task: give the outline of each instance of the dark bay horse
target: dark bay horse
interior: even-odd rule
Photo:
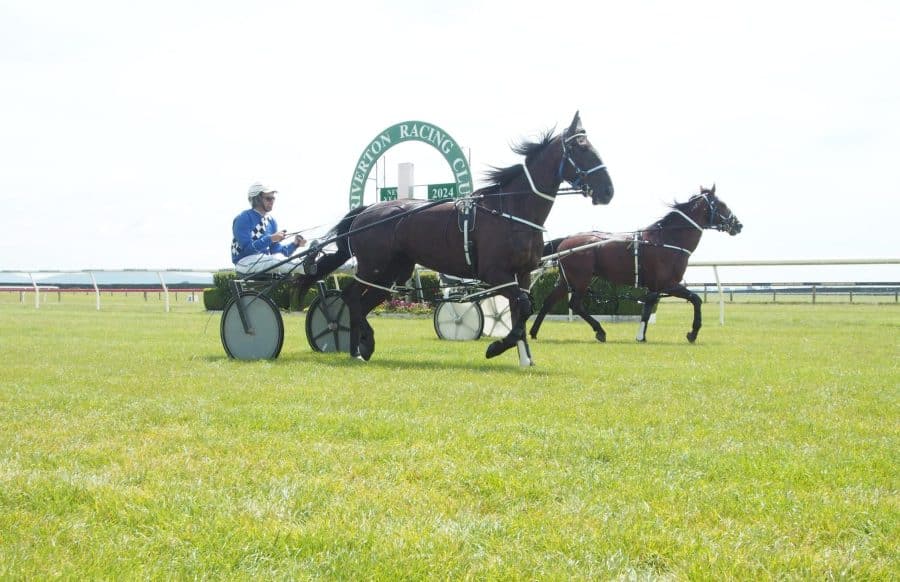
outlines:
[[[617,285],[630,285],[647,288],[637,340],[641,342],[646,341],[647,323],[654,307],[662,295],[685,298],[693,304],[694,314],[692,329],[687,335],[688,342],[694,342],[701,326],[701,301],[699,296],[689,290],[681,283],[691,254],[697,248],[704,229],[713,229],[727,232],[733,236],[741,231],[742,225],[726,204],[716,197],[715,186],[691,197],[687,202],[673,204],[668,214],[645,229],[631,233],[587,232],[552,241],[545,246],[545,255],[559,253],[560,280],[545,300],[530,330],[531,337],[536,338],[542,322],[548,311],[571,290],[570,308],[593,328],[597,340],[605,342],[606,334],[602,327],[585,309],[583,299],[593,276],[597,276]]]
[[[577,112],[570,125],[560,135],[548,130],[537,142],[525,142],[513,147],[513,151],[526,157],[523,163],[505,168],[494,168],[488,175],[492,183],[469,198],[440,201],[400,200],[380,202],[351,210],[329,234],[329,238],[337,237],[338,252],[324,257],[316,263],[316,277],[324,277],[355,255],[357,262],[355,280],[342,292],[350,314],[350,356],[368,360],[374,351],[374,331],[366,320],[367,313],[391,295],[395,284],[402,284],[410,278],[416,263],[438,272],[464,278],[475,278],[486,284],[490,292],[504,296],[510,301],[513,324],[510,334],[487,347],[486,357],[495,357],[518,343],[523,362],[532,363],[526,341],[525,326],[532,309],[528,293],[531,271],[539,265],[543,246],[543,225],[550,212],[562,182],[566,181],[592,199],[593,204],[607,204],[613,196],[613,185],[603,162],[589,141]]]

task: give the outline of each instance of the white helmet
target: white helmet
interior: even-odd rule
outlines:
[[[253,205],[253,199],[262,194],[267,193],[276,193],[277,190],[266,187],[262,183],[258,182],[254,182],[249,188],[247,194],[248,201]]]

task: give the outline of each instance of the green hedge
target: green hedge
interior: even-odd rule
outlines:
[[[287,279],[277,285],[267,293],[281,309],[292,311],[299,311],[306,308],[318,294],[318,290],[314,287],[307,292],[301,304],[298,296],[296,287]],[[214,288],[204,290],[204,305],[207,310],[222,310],[231,296],[231,290],[229,282],[235,278],[235,273],[231,271],[221,271],[213,275]],[[254,283],[254,287],[261,290],[266,288],[268,284],[262,283]],[[332,277],[328,277],[328,284],[329,288],[333,287]],[[348,279],[347,275],[338,275],[339,280],[343,278]]]
[[[626,285],[616,286],[603,279],[594,276],[585,300],[588,312],[595,315],[638,315],[642,313],[643,306],[640,302],[647,293],[645,288],[636,288]],[[545,271],[534,283],[531,290],[535,312],[539,311],[545,299],[556,285],[559,277],[558,269],[552,268]],[[566,297],[556,303],[549,313],[554,314],[568,314],[568,298]]]
[[[297,294],[297,290],[288,280],[281,283],[269,292],[269,295],[281,309],[292,311],[300,311],[308,307],[318,295],[318,290],[315,286],[307,292],[301,303]],[[213,275],[214,287],[204,290],[203,296],[205,308],[209,310],[222,310],[232,294],[229,282],[235,278],[235,273],[231,271],[220,271]],[[433,305],[436,298],[440,296],[440,288],[438,278],[434,273],[421,273],[420,278],[424,302]],[[335,278],[339,289],[344,290],[353,279],[352,275],[344,274],[326,277],[326,285],[328,289],[335,289]],[[420,302],[419,296],[416,290],[402,296],[405,301],[412,302]],[[410,286],[415,287],[414,279]],[[264,288],[263,284],[259,284],[260,288]]]
[[[589,313],[600,315],[641,315],[642,305],[639,301],[647,294],[646,289],[638,289],[628,286],[616,286],[604,280],[595,277],[592,281],[590,291],[585,299]],[[290,311],[300,311],[308,307],[318,294],[316,286],[309,290],[301,303],[296,289],[288,280],[276,286],[269,294],[280,308]],[[203,297],[205,308],[209,310],[222,310],[231,293],[229,283],[235,276],[234,271],[221,271],[213,275],[214,287],[204,291]],[[558,279],[558,270],[554,268],[545,271],[534,283],[531,290],[535,313],[539,310],[545,298],[555,286]],[[419,275],[422,291],[421,296],[424,302],[433,306],[442,295],[439,278],[434,272],[426,272]],[[567,299],[562,299],[549,312],[555,314],[568,314]],[[337,287],[342,290],[354,279],[351,275],[337,274]],[[420,302],[419,294],[415,290],[398,297],[407,302],[413,303]],[[328,289],[334,289],[335,277],[329,276],[326,280]],[[409,287],[415,287],[414,279]]]
[[[206,310],[215,311],[224,309],[226,298],[223,292],[217,288],[206,288],[203,293],[203,301]]]

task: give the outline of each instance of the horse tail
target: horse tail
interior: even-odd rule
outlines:
[[[316,262],[316,268],[315,273],[317,277],[323,278],[339,268],[351,258],[352,254],[349,243],[349,238],[347,235],[356,216],[364,210],[367,206],[361,206],[350,210],[325,236],[324,239],[333,239],[337,247],[337,253],[326,254]]]
[[[556,252],[558,248],[560,243],[566,238],[562,237],[560,238],[554,239],[544,244],[542,254],[542,256],[546,256],[552,254]]]

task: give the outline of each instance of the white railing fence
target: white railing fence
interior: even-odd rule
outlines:
[[[25,278],[23,288],[34,292],[35,308],[40,308],[40,291],[57,290],[56,286],[42,284],[41,280],[53,275],[85,275],[90,278],[90,284],[94,292],[97,311],[101,308],[101,292],[103,283],[98,283],[97,276],[115,274],[136,277],[140,274],[155,274],[164,297],[165,311],[170,312],[169,288],[170,280],[177,273],[192,273],[200,279],[202,275],[207,286],[212,286],[213,273],[230,270],[228,267],[219,269],[198,269],[194,268],[174,269],[121,269],[117,270],[103,269],[61,270],[0,270],[0,290],[11,291],[19,287],[2,286],[4,280],[14,275]],[[888,265],[900,266],[900,258],[871,258],[869,259],[810,259],[788,260],[727,260],[690,262],[688,268],[695,270],[699,267],[712,267],[719,298],[720,325],[725,325],[725,296],[719,273],[719,267],[793,267]],[[891,274],[892,281],[900,281],[900,271]]]
[[[874,259],[821,259],[777,260],[699,261],[689,263],[689,268],[704,267],[712,267],[719,298],[720,326],[725,324],[725,297],[718,271],[719,267],[779,267],[802,266],[851,266],[874,265],[900,265],[900,258],[888,258]],[[900,280],[900,272],[892,278],[896,281]]]
[[[98,275],[102,277],[115,274],[121,279],[143,275],[153,274],[159,282],[159,288],[163,295],[165,311],[169,312],[171,308],[169,283],[166,276],[173,277],[175,273],[191,273],[203,279],[208,275],[208,281],[204,281],[204,287],[212,286],[212,274],[226,269],[120,269],[116,270],[104,269],[85,269],[82,270],[0,270],[0,281],[13,278],[12,275],[24,276],[26,285],[21,286],[15,285],[15,281],[6,281],[14,284],[0,284],[0,291],[28,290],[34,292],[34,304],[36,309],[40,309],[41,293],[49,291],[60,291],[60,285],[47,284],[43,283],[44,278],[52,276],[69,276],[86,275],[90,280],[90,287],[94,290],[96,309],[101,310],[101,291],[113,289],[117,287],[102,287],[103,283],[98,283]],[[104,283],[107,285],[121,285],[121,283]]]

